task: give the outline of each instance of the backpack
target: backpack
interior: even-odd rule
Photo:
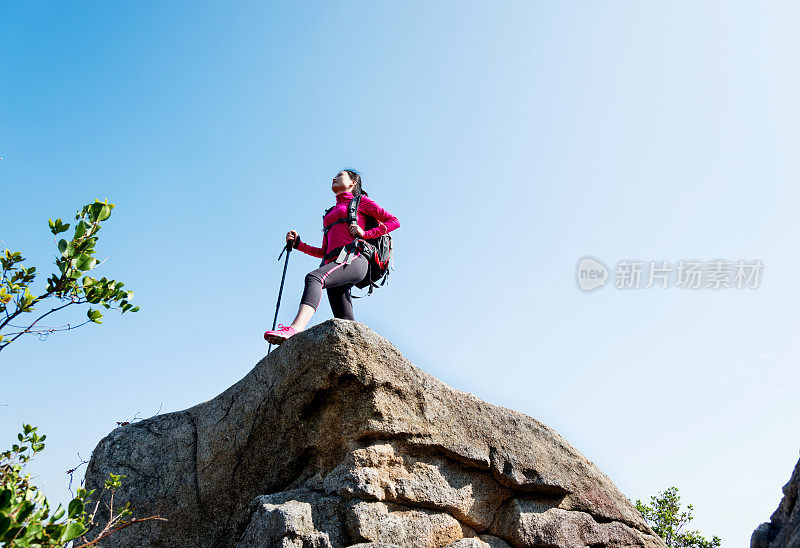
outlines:
[[[368,268],[366,276],[359,282],[354,285],[360,289],[370,287],[366,296],[372,295],[373,288],[381,287],[387,283],[393,256],[392,240],[388,233],[371,239],[356,238],[353,243],[345,247],[353,246],[348,250],[357,249],[367,258]],[[342,222],[349,224],[357,223],[357,214],[362,194],[366,196],[366,191],[352,199],[348,205],[347,215],[339,219],[329,226],[324,228],[323,238],[333,225]],[[373,217],[362,212],[365,222],[365,231],[379,226],[379,222]],[[323,218],[334,208],[332,207],[325,211]],[[328,254],[323,258],[322,263],[332,255]],[[353,295],[354,299],[361,297]]]

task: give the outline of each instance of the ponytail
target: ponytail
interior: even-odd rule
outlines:
[[[343,171],[347,172],[350,176],[351,180],[355,182],[352,193],[354,197],[358,197],[360,195],[368,196],[368,193],[362,189],[362,181],[360,173],[355,170],[351,169],[344,169]]]

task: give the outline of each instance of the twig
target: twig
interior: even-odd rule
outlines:
[[[40,320],[52,313],[67,307],[68,306],[77,302],[76,300],[71,300],[66,304],[52,309],[38,318],[32,323],[28,327],[25,331],[19,333],[14,337],[8,341],[10,343],[23,334]],[[0,328],[4,327],[8,320],[2,324],[0,324]]]
[[[78,452],[78,457],[81,462],[75,467],[71,469],[66,472],[70,477],[68,488],[71,494],[73,494],[71,488],[73,481],[73,476],[74,472],[84,464],[88,464],[89,460],[83,460]]]
[[[55,332],[66,331],[79,328],[86,324],[91,322],[91,319],[77,325],[66,324],[66,326],[41,328],[32,330],[28,328],[23,328],[25,331],[7,333],[6,335],[19,335],[27,333],[40,335],[45,334],[49,334]],[[12,326],[10,327],[20,327],[18,326]]]
[[[168,521],[168,520],[157,515],[149,517],[140,519],[133,519],[129,522],[122,525],[105,533],[93,540],[87,543],[78,546],[73,548],[85,548],[89,546],[93,545],[104,538],[114,533],[135,523],[139,523],[150,520],[157,520]]]
[[[161,410],[163,406],[163,402],[161,402],[161,403],[158,410],[155,415],[154,414],[151,418],[156,416],[159,415]]]

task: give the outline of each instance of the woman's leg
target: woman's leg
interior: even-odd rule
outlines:
[[[298,332],[304,330],[308,322],[309,322],[316,309],[306,304],[300,304],[297,314],[290,327],[294,327]]]
[[[366,258],[358,254],[349,264],[341,263],[329,263],[307,274],[305,281],[305,288],[297,315],[291,326],[298,331],[303,331],[321,302],[321,290],[334,287],[351,286],[361,280],[366,276],[368,266]],[[348,293],[346,299],[342,298],[339,302],[344,301],[342,312],[346,314],[348,305],[350,309],[349,314],[352,318],[352,307]]]
[[[352,285],[333,287],[326,289],[332,312],[335,318],[354,320],[354,316],[351,295],[351,291]]]
[[[305,286],[297,314],[291,326],[298,331],[304,330],[320,303],[322,288],[328,273],[341,265],[334,263],[328,263],[307,274],[305,278]]]

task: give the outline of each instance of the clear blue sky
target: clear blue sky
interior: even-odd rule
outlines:
[[[363,171],[365,189],[403,223],[395,235],[396,269],[387,288],[356,304],[356,316],[391,341],[412,361],[448,384],[545,421],[606,472],[628,497],[644,499],[673,484],[696,510],[694,526],[734,547],[747,545],[751,531],[775,510],[800,450],[798,343],[799,140],[798,6],[789,2],[401,3],[5,2],[0,9],[0,184],[3,196],[0,239],[46,273],[55,252],[46,219],[68,218],[85,202],[104,197],[117,204],[99,245],[103,275],[126,281],[142,310],[134,316],[108,314],[103,325],[16,343],[1,354],[0,438],[9,445],[23,420],[38,425],[50,443],[31,470],[53,499],[65,499],[68,470],[120,421],[186,408],[215,396],[246,374],[267,351],[261,334],[271,324],[281,271],[276,259],[286,230],[295,227],[308,242],[320,240],[321,212],[333,202],[329,181],[345,165]],[[604,289],[583,294],[574,281],[576,263],[587,254],[612,265],[619,260],[760,259],[765,266],[756,290]],[[292,320],[305,276],[318,262],[297,252],[291,256],[280,321]],[[331,317],[325,300],[313,323]]]

